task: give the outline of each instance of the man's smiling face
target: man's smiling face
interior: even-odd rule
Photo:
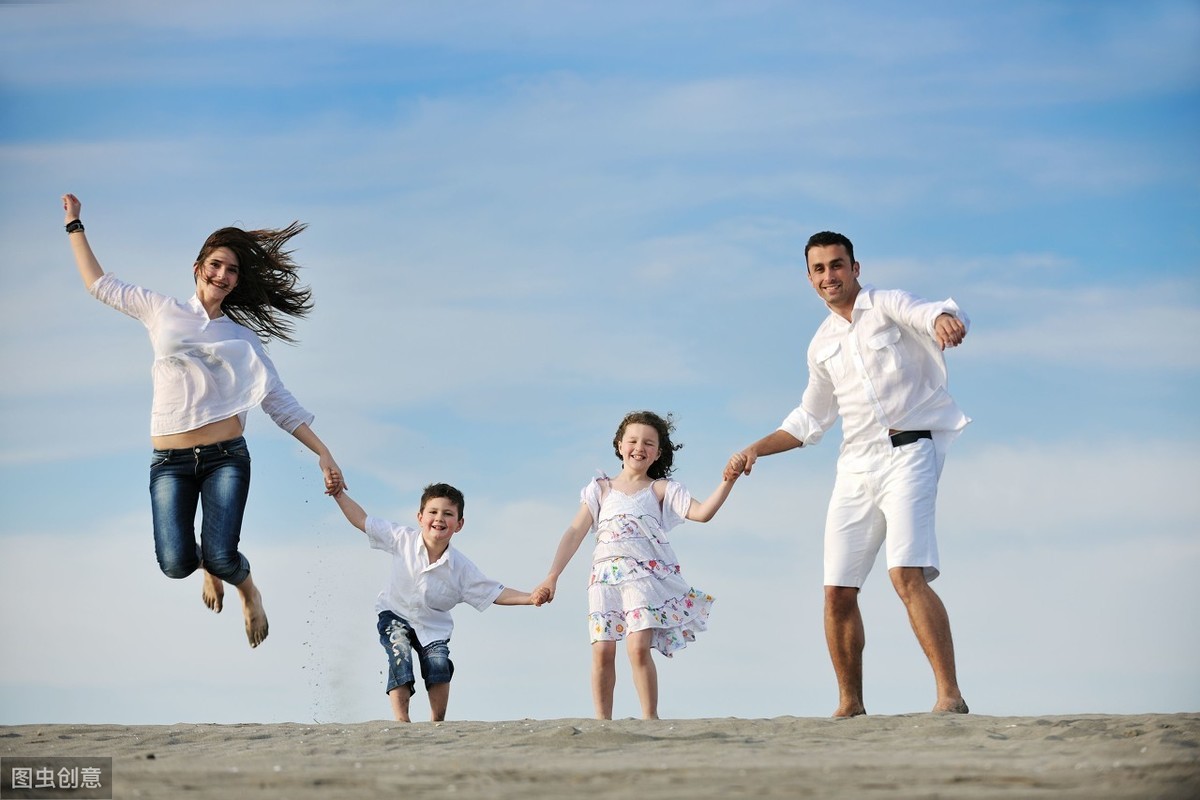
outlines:
[[[840,245],[816,246],[810,248],[807,257],[808,277],[813,287],[824,301],[833,308],[837,308],[852,304],[860,288],[858,281],[859,267],[858,262],[852,262],[844,246]]]

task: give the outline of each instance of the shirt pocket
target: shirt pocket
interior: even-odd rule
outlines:
[[[901,330],[895,326],[891,326],[872,335],[867,338],[867,345],[877,364],[886,371],[899,371],[902,367],[901,359],[898,345],[901,338]]]
[[[457,589],[439,576],[428,576],[425,593],[425,601],[428,607],[435,611],[442,612],[450,612],[461,600],[461,596]]]
[[[819,349],[814,355],[814,360],[829,376],[835,382],[843,377],[844,370],[843,360],[840,356],[841,348],[841,342],[833,342]]]

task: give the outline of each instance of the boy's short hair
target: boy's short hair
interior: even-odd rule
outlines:
[[[460,519],[464,516],[465,500],[463,493],[455,487],[445,483],[434,483],[425,487],[420,501],[419,512],[423,512],[428,501],[437,498],[443,498],[448,500],[453,504],[457,506]]]

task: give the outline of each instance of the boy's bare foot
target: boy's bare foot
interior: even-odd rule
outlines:
[[[965,701],[961,697],[956,699],[940,700],[937,702],[932,710],[935,713],[948,713],[965,714],[969,713],[969,709]]]
[[[849,718],[864,715],[866,715],[865,707],[859,704],[846,707],[840,707],[832,714],[833,718]]]
[[[202,568],[203,576],[202,598],[205,605],[216,613],[220,613],[223,608],[224,582]]]
[[[242,597],[246,633],[250,644],[252,648],[256,647],[266,639],[268,634],[268,622],[260,593],[249,576],[237,587]]]

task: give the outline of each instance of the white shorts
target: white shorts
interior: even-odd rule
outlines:
[[[824,545],[824,585],[861,588],[872,568],[880,547],[886,542],[886,567],[922,567],[927,580],[933,580],[940,572],[935,530],[935,505],[942,460],[931,439],[922,439],[913,443],[891,449],[881,456],[878,468],[862,472],[838,472],[827,515]]]

